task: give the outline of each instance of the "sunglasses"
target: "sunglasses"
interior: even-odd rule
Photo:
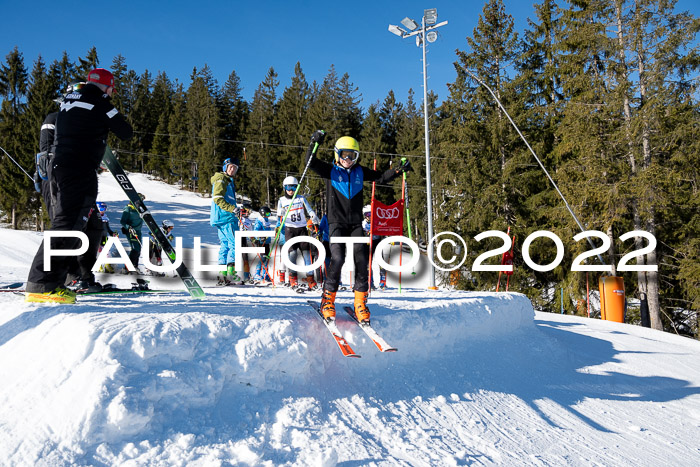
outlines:
[[[298,185],[285,185],[284,187],[285,191],[295,191],[297,189]]]

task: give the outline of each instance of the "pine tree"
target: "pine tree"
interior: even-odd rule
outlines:
[[[133,101],[130,112],[130,118],[135,135],[132,147],[136,153],[135,157],[138,162],[138,170],[143,173],[145,170],[146,159],[144,155],[149,152],[152,142],[153,137],[158,121],[158,116],[152,111],[154,110],[151,104],[151,88],[152,84],[150,71],[146,70],[140,76],[137,81],[134,90]]]
[[[8,216],[13,229],[17,229],[25,218],[31,215],[30,205],[32,196],[33,183],[22,170],[29,172],[33,163],[31,140],[25,116],[26,106],[26,97],[28,89],[28,76],[23,57],[16,46],[13,51],[8,54],[5,61],[0,68],[0,96],[2,100],[0,111],[0,146],[6,150],[22,168],[19,167],[3,153],[0,165],[0,208]]]
[[[422,111],[418,110],[414,97],[413,89],[409,89],[407,100],[403,108],[403,114],[397,134],[397,143],[396,150],[400,157],[405,157],[412,163],[412,171],[407,174],[406,178],[407,194],[412,225],[411,227],[412,233],[417,219],[427,219],[425,159],[424,134],[424,120]],[[434,115],[434,104],[437,97],[432,92],[429,96],[429,114]],[[395,186],[395,199],[401,198],[401,186]],[[434,135],[436,122],[431,118],[432,131]]]
[[[75,71],[82,81],[87,79],[88,72],[95,68],[99,67],[99,60],[97,51],[94,46],[89,49],[87,54],[85,58],[79,57],[78,61],[78,65]]]
[[[187,92],[187,103],[188,141],[191,154],[195,155],[197,188],[201,192],[207,192],[211,189],[210,178],[220,168],[222,152],[220,146],[219,114],[216,104],[218,97],[218,90],[215,81],[212,77],[209,67],[205,65],[199,72],[195,69],[191,77],[192,81]]]
[[[43,60],[40,55],[35,62],[31,75],[30,84],[27,94],[27,105],[25,117],[27,122],[29,144],[33,151],[29,154],[39,152],[39,136],[41,127],[44,120],[49,113],[58,111],[59,107],[53,100],[56,95],[56,91],[58,87],[57,75],[47,71]],[[33,215],[37,216],[38,221],[37,228],[43,230],[43,225],[49,218],[44,214],[40,214],[43,197],[34,191],[30,191],[29,196],[30,201],[29,208]],[[27,169],[33,169],[31,162]],[[28,170],[31,174],[33,170]]]
[[[625,98],[624,114],[625,124],[625,138],[629,149],[628,154],[634,229],[646,231],[658,236],[664,230],[659,213],[669,197],[668,191],[674,189],[664,181],[668,178],[669,146],[675,140],[657,129],[664,127],[671,109],[685,106],[678,102],[678,91],[685,86],[668,85],[668,76],[677,76],[688,85],[689,80],[683,76],[689,71],[698,69],[697,46],[689,63],[688,58],[679,59],[693,42],[700,23],[686,13],[674,13],[675,1],[657,0],[638,0],[630,3],[619,0],[615,3],[614,16],[617,26],[616,42],[619,59],[617,70],[621,91]],[[652,328],[663,329],[660,295],[660,281],[657,271],[637,273],[639,295],[647,296]],[[637,257],[638,263],[655,265],[664,264],[664,247],[647,254],[646,258]],[[637,248],[643,247],[644,243],[640,238],[634,243]]]
[[[193,179],[195,170],[195,162],[189,150],[188,124],[187,105],[186,96],[182,84],[177,83],[172,99],[173,109],[168,123],[169,145],[168,149],[170,172],[168,181],[178,181],[181,187],[192,190],[195,188]]]
[[[280,139],[275,123],[275,117],[277,105],[276,91],[279,84],[278,76],[273,67],[270,67],[263,81],[257,88],[251,103],[246,134],[246,141],[253,142],[246,148],[248,160],[244,169],[238,179],[241,192],[249,196],[254,206],[269,205],[274,201],[273,196],[274,182],[280,177],[274,173],[273,168],[279,159],[279,147]]]
[[[124,115],[133,128],[135,124],[132,114],[136,91],[139,77],[134,70],[131,70],[127,67],[126,60],[122,55],[117,55],[113,60],[110,71],[113,73],[115,81],[115,88],[112,97],[112,103],[118,111]],[[139,159],[133,154],[138,151],[139,145],[138,138],[133,138],[127,141],[123,141],[110,134],[108,141],[112,148],[123,150],[119,157],[122,164],[126,170],[141,169],[141,165],[138,163]]]
[[[151,171],[163,179],[167,179],[171,168],[168,156],[169,137],[168,132],[168,125],[172,109],[172,97],[174,92],[172,83],[164,72],[159,72],[153,85],[153,90],[151,94],[151,108],[152,118],[155,118],[157,122],[155,127],[151,145],[149,151],[150,155],[146,165],[146,170]]]
[[[277,199],[283,195],[282,182],[285,174],[299,174],[305,165],[304,157],[310,136],[315,129],[310,126],[308,116],[308,111],[310,103],[310,88],[298,61],[289,87],[285,88],[279,101],[275,115],[275,126],[279,134],[279,139],[282,144],[278,151],[279,157],[278,162],[275,166],[281,170],[272,175],[270,200],[273,210]],[[312,181],[313,176],[312,172],[307,172],[307,177],[310,199],[317,199],[323,184],[319,181]]]
[[[451,230],[467,238],[483,231],[493,229],[501,230],[520,221],[516,215],[512,200],[517,181],[509,180],[506,176],[511,158],[518,141],[506,118],[486,89],[480,86],[465,74],[464,68],[471,70],[493,89],[499,99],[507,107],[513,107],[514,91],[507,70],[515,64],[517,48],[517,35],[513,29],[513,20],[500,0],[490,0],[485,4],[472,37],[467,37],[469,51],[457,51],[459,60],[455,65],[458,79],[449,85],[450,95],[440,108],[440,123],[437,133],[436,169],[432,204],[435,208],[436,231]],[[481,287],[488,287],[478,281],[492,281],[489,275],[481,274],[471,283]],[[480,245],[479,249],[487,249],[490,245]]]
[[[219,105],[220,113],[220,117],[223,127],[222,131],[223,145],[223,151],[225,155],[235,155],[241,158],[244,146],[237,141],[242,141],[245,130],[248,110],[248,105],[242,96],[242,87],[238,76],[235,71],[232,71],[224,85],[221,92]]]
[[[59,88],[61,92],[65,91],[68,85],[78,81],[82,82],[86,80],[86,76],[79,75],[74,65],[70,60],[68,54],[64,51],[60,61],[54,61],[51,66],[52,74],[56,75],[59,84]]]

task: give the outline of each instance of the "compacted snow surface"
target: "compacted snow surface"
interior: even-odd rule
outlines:
[[[700,342],[644,328],[589,319],[534,312],[528,298],[517,293],[426,292],[423,283],[371,295],[372,324],[399,352],[382,354],[346,315],[338,313],[338,325],[361,359],[344,358],[306,299],[320,300],[320,293],[297,294],[285,288],[214,288],[211,278],[201,277],[208,298],[193,301],[175,277],[151,282],[153,288],[173,290],[169,294],[81,296],[77,305],[27,305],[20,294],[0,292],[0,463],[12,465],[472,465],[700,465]],[[135,174],[132,181],[145,195],[157,219],[172,218],[187,248],[188,236],[200,235],[204,244],[215,245],[217,236],[207,224],[209,201]],[[0,283],[24,281],[41,234],[0,229]],[[108,174],[101,177],[101,198],[109,203],[113,229],[126,199]],[[131,277],[100,275],[98,279],[128,287]],[[352,292],[339,292],[338,304],[351,304]]]

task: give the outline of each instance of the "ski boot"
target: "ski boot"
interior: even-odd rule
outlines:
[[[383,291],[387,290],[387,285],[385,281],[380,281],[379,286],[379,290]]]
[[[290,280],[289,285],[290,283],[290,288],[296,290],[299,288],[298,277],[295,275],[290,275]]]
[[[50,303],[71,304],[76,303],[76,293],[64,287],[58,287],[49,293],[26,293],[25,298],[25,302],[42,303]]]
[[[335,308],[335,304],[336,292],[332,292],[324,288],[320,307],[324,318],[328,323],[335,321],[336,312]]]
[[[226,275],[222,275],[224,276],[217,276],[217,286],[227,286],[231,284],[231,282]]]
[[[78,283],[74,291],[78,293],[90,293],[101,292],[103,289],[102,285],[99,282],[86,280],[82,280],[78,282]]]
[[[149,281],[142,279],[138,278],[136,283],[132,283],[132,290],[149,290]]]
[[[313,276],[308,276],[307,275],[306,280],[309,290],[315,290],[318,286],[318,285]]]
[[[370,312],[367,306],[368,292],[363,292],[355,291],[354,305],[354,309],[355,315],[359,323],[370,325]]]
[[[233,274],[229,274],[228,276],[230,280],[230,284],[228,285],[244,285],[245,281],[235,272]]]

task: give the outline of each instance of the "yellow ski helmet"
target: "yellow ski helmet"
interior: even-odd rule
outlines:
[[[341,152],[351,152],[350,157],[353,163],[356,163],[359,158],[359,144],[356,139],[348,136],[345,136],[338,139],[335,144],[334,150],[335,156],[335,160],[336,164],[340,164]]]

